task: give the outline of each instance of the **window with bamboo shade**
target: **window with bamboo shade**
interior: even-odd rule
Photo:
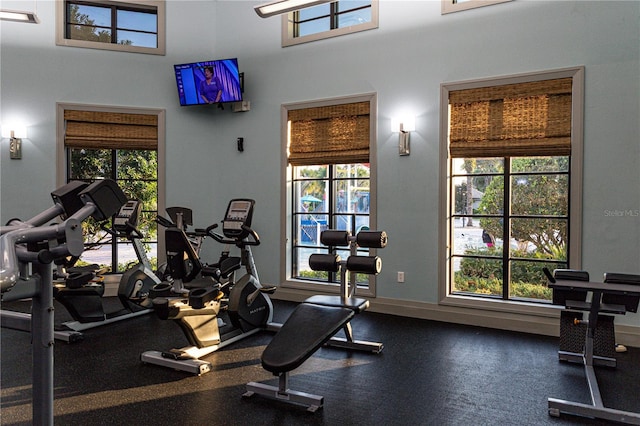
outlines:
[[[443,273],[440,277],[441,303],[476,308],[504,309],[511,312],[529,310],[522,305],[510,305],[511,302],[539,303],[540,307],[551,303],[552,295],[541,268],[579,268],[581,263],[584,94],[584,67],[570,68],[441,84],[440,167],[441,172],[439,221],[441,229],[439,260]]]

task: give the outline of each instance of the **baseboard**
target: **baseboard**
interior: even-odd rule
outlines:
[[[559,322],[559,312],[557,316],[522,314],[511,312],[501,312],[495,309],[481,309],[402,300],[385,298],[372,298],[370,302],[369,311],[386,314],[437,321],[506,330],[534,334],[558,337],[560,329]],[[640,327],[616,324],[616,342],[627,346],[640,347]],[[279,287],[273,297],[274,299],[297,302],[301,302],[315,293],[297,289]]]

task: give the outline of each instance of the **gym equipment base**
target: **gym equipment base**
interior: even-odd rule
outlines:
[[[292,390],[287,388],[285,375],[280,376],[280,386],[278,387],[256,382],[251,382],[246,385],[246,391],[242,396],[246,398],[250,397],[256,394],[269,398],[277,400],[282,400],[291,403],[307,406],[307,411],[314,412],[323,407],[324,398],[323,396]]]
[[[150,308],[141,310],[111,317],[107,316],[104,320],[100,321],[88,322],[83,323],[78,321],[72,321],[61,323],[66,327],[74,331],[78,332],[119,321],[136,317],[151,313],[152,311]]]
[[[211,363],[197,359],[174,359],[165,357],[161,351],[147,351],[141,354],[141,362],[157,365],[191,373],[191,374],[200,375],[207,373],[211,371]]]
[[[325,343],[325,346],[338,348],[355,350],[367,352],[371,352],[377,354],[381,353],[384,347],[382,343],[357,340],[348,340],[344,338],[337,337],[333,337]]]
[[[146,351],[141,354],[141,362],[171,368],[177,370],[186,372],[197,375],[201,375],[211,371],[212,367],[210,362],[200,360],[200,358],[216,351],[222,348],[263,330],[270,331],[277,331],[281,326],[281,324],[271,323],[264,329],[257,328],[230,338],[216,345],[200,348],[193,346],[185,347],[177,350],[189,356],[181,359],[172,358],[165,353],[158,351]]]
[[[640,425],[640,414],[599,406],[552,398],[548,398],[549,415],[555,417],[559,417],[561,413],[565,413],[572,414],[584,417],[602,419],[616,422],[624,424]]]
[[[2,328],[6,328],[26,332],[31,332],[31,314],[26,313],[3,310],[0,313],[0,317]],[[67,343],[75,343],[84,340],[84,334],[71,330],[54,330],[54,338],[57,340],[63,341]]]

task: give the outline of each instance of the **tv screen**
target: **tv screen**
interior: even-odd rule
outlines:
[[[177,87],[181,106],[213,104],[242,101],[242,90],[239,70],[236,58],[230,59],[208,61],[174,65]]]

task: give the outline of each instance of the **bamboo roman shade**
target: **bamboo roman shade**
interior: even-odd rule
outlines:
[[[158,120],[156,115],[72,110],[65,110],[64,114],[65,122],[65,146],[72,148],[109,149],[157,150],[158,140]]]
[[[288,118],[290,122],[289,163],[294,166],[324,164],[369,163],[370,127],[370,102],[351,103],[320,107],[314,107],[288,111]]]
[[[459,90],[449,92],[450,116],[450,156],[459,158],[486,157],[534,156],[558,156],[569,155],[571,151],[572,83],[572,78],[562,78],[532,82]]]

